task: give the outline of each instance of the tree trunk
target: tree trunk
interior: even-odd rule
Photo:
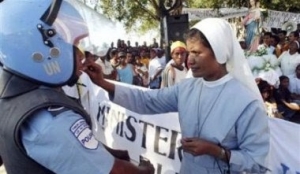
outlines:
[[[164,46],[166,42],[165,41],[165,37],[164,24],[164,20],[165,19],[161,18],[160,23],[160,47],[164,49]]]
[[[164,24],[164,20],[163,22],[165,16],[167,15],[166,13],[166,11],[167,13],[166,8],[164,4],[165,0],[159,0],[159,4],[158,2],[159,8],[160,24],[160,37],[161,35],[160,42],[160,46],[162,49],[165,42],[164,40],[165,40]]]

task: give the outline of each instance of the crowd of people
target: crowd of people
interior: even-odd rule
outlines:
[[[111,45],[105,56],[101,56],[97,55],[97,51],[93,53],[86,51],[86,56],[91,56],[96,58],[95,62],[101,66],[104,72],[104,76],[109,79],[118,81],[129,84],[136,85],[153,89],[158,89],[164,87],[171,86],[179,82],[186,77],[187,72],[188,68],[186,61],[187,61],[187,55],[186,47],[185,43],[181,41],[177,41],[173,42],[170,49],[171,57],[166,58],[165,54],[165,50],[159,47],[155,39],[154,38],[154,43],[148,47],[145,44],[140,47],[137,43],[136,47],[131,47],[129,41],[125,45],[123,40],[118,40],[118,47],[113,47],[113,42]]]
[[[258,82],[259,88],[266,103],[268,115],[274,117],[282,118],[288,120],[298,123],[300,123],[300,110],[299,106],[300,84],[300,75],[298,71],[300,63],[300,45],[299,47],[300,40],[299,36],[300,28],[300,24],[297,24],[298,29],[289,33],[283,30],[279,30],[276,32],[264,32],[261,38],[260,44],[256,50],[265,50],[265,55],[271,55],[277,58],[276,63],[279,68],[274,74],[270,75],[263,75],[269,73],[274,70],[266,70],[266,72],[261,73],[256,77]],[[245,41],[240,41],[241,46],[245,50],[246,54],[248,50],[245,45]],[[272,69],[272,67],[268,68]]]

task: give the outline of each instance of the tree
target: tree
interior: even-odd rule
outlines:
[[[102,11],[107,17],[113,20],[116,20],[123,23],[127,31],[134,31],[138,32],[142,34],[152,29],[156,29],[160,28],[161,38],[164,38],[163,25],[163,18],[167,15],[172,15],[181,14],[181,11],[186,0],[79,0],[85,3],[93,4],[94,9],[98,11]]]
[[[298,0],[261,0],[259,1],[262,8],[280,11],[295,12],[300,12],[300,1]],[[248,7],[249,5],[249,0],[210,0],[206,1],[202,0],[203,1],[199,3],[203,5],[198,5],[197,7],[203,7],[203,6],[204,3],[206,8],[208,4],[209,7],[215,8],[218,8],[226,6],[227,7]]]
[[[267,9],[270,9],[280,11],[285,11],[289,12],[300,13],[300,1],[298,0],[264,0],[262,4],[263,7]]]
[[[169,14],[180,14],[183,6],[183,0],[101,0],[98,4],[98,8],[102,9],[103,13],[107,15],[109,18],[117,20],[124,24],[127,31],[132,30],[140,31],[145,32],[150,29],[157,28],[164,17]]]
[[[223,7],[245,7],[249,6],[249,0],[80,0],[86,3],[91,3],[94,5],[94,9],[98,11],[102,11],[106,16],[113,20],[119,21],[123,23],[127,31],[136,31],[141,33],[145,33],[151,29],[155,29],[159,28],[159,25],[162,25],[162,19],[167,15],[180,14],[184,6],[196,8],[213,8],[217,9]],[[261,7],[263,8],[282,11],[296,12],[300,12],[300,0],[260,0]],[[160,27],[162,36],[163,37],[162,27]]]

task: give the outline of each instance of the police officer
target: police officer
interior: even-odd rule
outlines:
[[[72,0],[28,0],[24,1],[0,0],[0,61],[4,65],[0,69],[0,154],[8,174],[42,174],[53,173],[80,174],[84,173],[99,174],[117,174],[154,173],[154,169],[150,162],[144,162],[140,166],[136,166],[126,161],[114,158],[94,137],[90,128],[91,123],[90,118],[83,108],[76,102],[65,95],[60,87],[67,84],[72,85],[77,81],[75,47],[81,39],[87,36],[89,29],[86,24],[86,19],[83,19],[81,13],[85,9],[79,2]]]

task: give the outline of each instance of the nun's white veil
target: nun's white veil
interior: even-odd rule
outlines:
[[[230,25],[226,20],[218,18],[206,18],[193,26],[192,28],[195,28],[201,31],[205,36],[210,44],[212,48],[218,63],[222,64],[226,63],[227,70],[232,76],[238,80],[248,88],[253,91],[257,98],[262,102],[262,97],[260,93],[247,61],[245,57],[244,53]]]

